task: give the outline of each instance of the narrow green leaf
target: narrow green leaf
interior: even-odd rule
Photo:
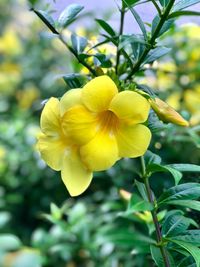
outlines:
[[[95,65],[100,67],[107,68],[108,68],[112,66],[112,62],[110,60],[106,55],[99,53],[93,55],[94,57],[94,61]]]
[[[200,167],[199,165],[189,164],[169,164],[171,165],[166,165],[173,168],[179,171],[184,172],[200,172]]]
[[[45,11],[32,9],[37,15],[45,24],[54,34],[58,34],[57,30],[55,28],[55,23],[52,17],[46,12]]]
[[[183,235],[178,235],[171,237],[170,238],[170,239],[182,241],[189,243],[190,243],[196,246],[200,246],[200,230],[188,230],[183,233],[181,234]]]
[[[141,43],[147,45],[148,45],[144,39],[142,35],[137,35],[134,34],[130,35],[125,35],[121,36],[119,43],[119,47],[118,48],[120,49],[125,47],[130,44],[135,43]]]
[[[158,267],[164,267],[166,266],[164,262],[163,257],[160,250],[157,246],[153,245],[150,245],[150,249],[152,257],[154,261]],[[175,263],[171,255],[167,250],[166,252],[170,263],[170,267],[175,267]]]
[[[169,18],[173,18],[181,16],[200,16],[200,12],[194,11],[176,11],[178,12],[174,12],[169,15]]]
[[[83,37],[79,36],[75,34],[72,34],[71,37],[72,46],[73,48],[76,52],[78,54],[82,53],[85,48],[86,48],[87,44],[87,39]]]
[[[163,235],[166,236],[173,236],[183,232],[189,227],[190,223],[190,222],[189,218],[184,217],[180,212],[176,211],[172,211],[166,218],[163,224],[162,231]]]
[[[197,267],[200,267],[200,249],[197,247],[188,243],[182,241],[170,239],[168,237],[168,240],[179,245],[181,247],[188,251],[193,257],[195,260]]]
[[[135,9],[128,4],[127,0],[122,0],[124,4],[128,7],[134,17],[140,28],[143,34],[145,40],[148,40],[146,29],[144,24],[138,13],[135,11]]]
[[[190,255],[186,257],[180,261],[177,267],[187,267],[185,266],[190,267],[196,267],[196,263],[194,261],[193,257]]]
[[[160,156],[154,153],[149,150],[147,150],[144,156],[144,158],[146,165],[147,166],[151,164],[159,164],[161,163],[161,159]]]
[[[172,10],[174,11],[178,11],[184,9],[188,7],[196,4],[200,2],[200,0],[181,0],[177,2],[174,6]]]
[[[156,47],[156,48],[150,51],[143,62],[143,64],[147,63],[151,63],[156,60],[165,55],[171,51],[171,49],[166,47]]]
[[[141,0],[126,0],[126,2],[127,4],[124,3],[124,1],[122,1],[123,5],[123,8],[126,8],[128,3],[129,6],[132,6],[136,4],[136,3],[140,1]]]
[[[146,192],[145,185],[142,183],[136,180],[135,181],[135,185],[136,185],[138,190],[140,194],[144,200],[148,201],[148,198]]]
[[[77,73],[71,73],[73,74],[68,74],[60,76],[63,78],[67,85],[69,89],[78,88],[82,87],[83,83],[84,78],[85,80],[84,76],[81,75]]]
[[[133,193],[129,202],[127,211],[126,211],[128,214],[140,211],[149,211],[153,209],[154,208],[152,204],[147,201],[140,198],[140,197]]]
[[[168,4],[170,0],[159,0],[160,4],[164,7],[166,7]]]
[[[162,27],[157,36],[158,37],[165,33],[165,32],[169,30],[174,22],[174,19],[170,19],[166,21],[165,22]],[[154,35],[156,28],[159,23],[161,18],[160,19],[159,15],[156,15],[152,22],[151,32],[152,36]]]
[[[99,19],[95,19],[100,26],[111,36],[115,36],[117,34],[115,32],[109,24],[103,20]]]
[[[196,183],[187,183],[185,184],[181,184],[173,187],[167,190],[162,194],[158,200],[158,204],[167,203],[170,201],[179,200],[189,200],[196,199],[200,197],[200,184]]]
[[[152,163],[147,166],[147,171],[151,173],[160,172],[167,172],[171,173],[171,174],[173,177],[175,181],[176,186],[177,185],[181,179],[182,177],[182,173],[175,169],[170,166],[166,165],[165,166],[158,164]]]
[[[69,25],[83,9],[84,7],[82,5],[76,4],[72,4],[68,6],[67,6],[61,14],[58,19],[58,23],[60,27],[65,27]]]
[[[171,200],[173,201],[169,201],[166,203],[173,205],[177,205],[186,207],[192,209],[199,211],[200,211],[200,203],[199,201],[191,200]]]
[[[155,112],[151,109],[149,115],[148,122],[148,126],[150,129],[152,133],[157,133],[161,131],[166,130],[167,126],[168,128],[167,124],[165,124],[158,119],[158,117]]]

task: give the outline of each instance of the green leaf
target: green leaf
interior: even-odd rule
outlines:
[[[179,245],[181,247],[188,251],[193,257],[196,263],[197,267],[200,267],[200,249],[197,247],[188,243],[182,241],[170,239],[168,237],[168,240]]]
[[[160,164],[161,162],[161,157],[158,155],[154,153],[149,150],[147,150],[144,156],[144,158],[146,165],[147,166],[151,164]]]
[[[122,0],[123,8],[126,8],[127,6],[127,5],[132,6],[136,4],[136,3],[140,1],[141,0],[126,0],[126,5],[125,3],[123,0]]]
[[[172,10],[174,11],[178,11],[184,9],[188,7],[196,4],[200,2],[200,0],[181,0],[175,4]]]
[[[147,171],[151,173],[160,172],[167,172],[171,173],[171,174],[173,177],[175,181],[176,186],[177,185],[181,179],[182,177],[182,173],[175,169],[170,166],[166,165],[165,166],[158,164],[152,163],[147,166]]]
[[[200,166],[192,164],[169,164],[171,165],[166,165],[173,168],[179,171],[184,172],[200,172]]]
[[[135,185],[136,185],[138,190],[140,194],[144,200],[148,201],[148,198],[146,192],[145,185],[142,183],[136,180],[135,181]]]
[[[139,211],[149,211],[153,209],[154,208],[152,204],[147,201],[146,201],[142,199],[138,196],[136,194],[132,194],[131,198],[129,202],[128,208],[126,212],[129,214],[132,213]]]
[[[69,25],[84,8],[82,5],[76,4],[72,4],[68,6],[67,6],[61,14],[58,19],[58,23],[60,27],[65,27]]]
[[[106,55],[99,53],[96,54],[92,56],[94,56],[94,61],[95,65],[100,67],[107,68],[111,67],[112,66],[112,62],[110,60]]]
[[[176,235],[185,231],[189,227],[190,223],[190,219],[183,216],[180,211],[176,211],[170,211],[167,215],[163,224],[162,231],[163,235],[166,236],[171,236]]]
[[[76,52],[78,54],[82,53],[85,48],[86,48],[87,44],[87,39],[83,37],[79,36],[75,34],[72,34],[71,37],[72,46],[73,48]]]
[[[156,48],[150,51],[143,62],[143,64],[150,63],[151,63],[156,60],[165,55],[171,51],[171,48],[163,47],[156,47]]]
[[[60,76],[63,78],[67,85],[69,89],[78,88],[82,87],[82,86],[84,82],[82,81],[86,78],[85,77],[77,73],[71,73],[73,74],[68,74]]]
[[[125,47],[127,47],[127,45],[134,43],[141,43],[147,45],[148,45],[144,39],[143,36],[138,34],[139,35],[133,34],[131,35],[125,35],[121,36],[120,41],[119,39],[119,44],[118,48],[121,49]]]
[[[180,261],[177,267],[186,267],[184,266],[191,267],[196,267],[196,265],[192,256],[188,255],[190,256],[185,257],[184,259]]]
[[[196,246],[200,246],[200,230],[188,230],[183,233],[181,234],[183,235],[177,235],[169,238],[171,239],[181,241],[183,241],[187,243],[190,243]]]
[[[55,23],[52,17],[46,12],[45,11],[32,9],[37,15],[45,24],[53,33],[58,34],[57,30],[55,28]]]
[[[14,235],[10,234],[0,234],[0,250],[3,251],[15,250],[19,249],[22,245],[22,244],[18,237]]]
[[[170,19],[166,21],[165,22],[162,27],[160,31],[159,30],[159,34],[157,34],[157,37],[161,36],[163,34],[170,29],[170,28],[174,22],[174,19]],[[152,26],[151,31],[152,37],[154,34],[156,29],[158,24],[159,24],[161,17],[160,19],[159,15],[156,15],[152,22]]]
[[[109,24],[103,20],[99,19],[95,19],[100,26],[111,36],[116,36],[116,33],[115,32]]]
[[[161,131],[166,130],[166,129],[168,126],[159,120],[159,119],[155,112],[151,109],[149,115],[148,122],[148,126],[150,129],[152,133],[157,133]]]
[[[145,40],[148,40],[146,29],[144,24],[138,13],[136,12],[134,8],[133,8],[128,4],[127,0],[122,0],[124,4],[128,7],[134,17],[140,28],[143,34]]]
[[[166,266],[164,262],[163,257],[160,250],[157,246],[153,245],[150,245],[150,249],[152,257],[154,261],[158,267],[164,267]],[[175,267],[175,264],[173,259],[171,255],[167,250],[166,252],[170,263],[170,267]]]
[[[160,4],[164,7],[166,7],[170,1],[171,0],[159,0]]]
[[[196,183],[187,183],[185,184],[181,184],[173,187],[167,190],[160,196],[158,200],[158,204],[160,205],[164,203],[168,203],[172,201],[179,200],[187,200],[196,199],[200,197],[200,184]]]
[[[192,11],[176,11],[178,12],[174,12],[169,15],[169,18],[173,18],[181,16],[200,16],[200,12]]]
[[[115,225],[114,227],[113,225],[112,228],[108,230],[103,232],[101,228],[101,231],[98,233],[100,234],[99,239],[97,242],[100,244],[104,244],[106,242],[110,242],[116,245],[130,248],[133,244],[143,244],[144,246],[144,243],[151,244],[155,244],[155,240],[147,236],[135,231],[134,232],[129,230],[130,229],[124,228],[116,229]]]
[[[59,210],[59,206],[58,208],[54,203],[51,203],[50,206],[51,214],[55,220],[57,220],[61,219],[62,215],[62,213],[60,209]]]
[[[200,203],[199,201],[191,200],[171,200],[173,201],[168,201],[167,204],[176,205],[182,206],[192,209],[199,211],[200,211]]]

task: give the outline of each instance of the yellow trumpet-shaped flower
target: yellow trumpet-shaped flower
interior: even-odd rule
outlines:
[[[62,123],[63,131],[67,135],[77,144],[80,146],[80,155],[82,160],[89,170],[96,171],[105,170],[109,168],[118,160],[123,157],[133,158],[143,155],[147,149],[151,138],[150,130],[145,126],[143,124],[147,119],[150,107],[148,101],[142,96],[135,92],[129,91],[125,91],[118,93],[118,90],[115,84],[108,76],[104,75],[105,76],[100,76],[92,80],[83,87],[81,94],[80,104],[73,106],[64,114]]]
[[[53,169],[58,171],[61,170],[61,175],[62,179],[70,194],[70,195],[75,196],[81,194],[89,185],[91,181],[92,177],[92,172],[87,169],[81,161],[79,153],[78,148],[75,144],[70,141],[68,137],[64,135],[61,126],[61,111],[64,111],[60,104],[59,100],[55,98],[51,98],[46,104],[43,110],[41,117],[41,128],[42,132],[39,136],[37,146],[40,152],[42,157],[47,164]],[[73,98],[74,91],[73,90],[68,93],[69,100]],[[67,103],[66,108],[67,110],[67,104],[70,108],[70,103]]]
[[[140,156],[144,154],[150,142],[151,136],[150,130],[142,124],[147,120],[150,106],[147,100],[138,93],[130,91],[118,92],[116,85],[108,76],[100,76],[90,81],[81,89],[74,89],[69,91],[61,98],[60,102],[55,98],[51,98],[46,104],[41,116],[41,128],[42,132],[39,138],[38,147],[43,158],[49,166],[55,170],[61,170],[61,176],[69,192],[73,196],[78,195],[85,191],[89,185],[92,178],[92,172],[97,171],[105,170],[109,168],[118,160],[123,157],[128,157],[132,158]]]

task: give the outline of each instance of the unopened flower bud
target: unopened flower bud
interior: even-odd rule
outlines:
[[[119,193],[122,199],[128,201],[131,199],[131,193],[125,190],[121,189],[120,189]]]
[[[187,121],[177,112],[170,106],[165,102],[158,98],[154,98],[156,99],[149,99],[149,102],[152,108],[155,112],[159,118],[161,120],[164,122],[170,122],[175,124],[178,125],[187,127],[189,125],[188,121]]]

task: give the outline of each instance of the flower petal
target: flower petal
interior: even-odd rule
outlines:
[[[137,125],[132,125],[132,126],[124,124],[120,126],[116,135],[117,141],[118,142],[119,154],[120,157],[126,157],[133,158],[138,157],[144,154],[146,151],[149,145],[151,138],[151,133],[149,129],[145,126],[141,124]]]
[[[87,169],[86,168],[81,161],[77,150],[71,149],[65,156],[63,160],[63,165],[61,171],[61,176],[64,183],[71,196],[77,196],[84,192],[88,187],[91,182],[92,178],[92,172]]]
[[[104,75],[93,79],[84,86],[82,90],[82,100],[84,105],[90,110],[96,112],[100,112],[105,110],[108,108],[111,101],[113,97],[117,94],[118,90],[115,84],[112,80],[112,79],[105,75]]]
[[[51,97],[45,105],[43,110],[41,116],[40,124],[42,132],[47,135],[52,136],[57,136],[60,131],[60,116],[59,101],[57,98]]]
[[[41,154],[42,159],[45,161],[48,166],[55,170],[61,170],[62,163],[65,149],[66,149],[66,145],[65,144],[61,138],[49,137],[41,133],[38,139],[37,147]]]
[[[91,140],[95,135],[97,131],[96,122],[97,119],[95,114],[92,113],[83,106],[81,105],[77,105],[77,106],[70,108],[64,115],[62,119],[62,124],[63,132],[72,139],[75,143],[80,145],[85,144]]]
[[[114,135],[108,135],[110,134],[106,132],[104,133],[100,132],[88,143],[80,148],[80,153],[82,161],[85,163],[88,168],[89,169],[93,171],[98,171],[105,170],[109,168],[119,159],[118,154],[118,152],[117,143]]]
[[[123,119],[130,120],[130,122],[135,124],[144,122],[147,120],[150,107],[149,103],[148,102],[144,97],[139,94],[135,92],[129,91],[123,91],[118,94],[112,99],[109,110],[113,111],[118,117],[118,118]]]
[[[72,89],[70,90],[63,95],[60,101],[60,108],[61,116],[63,116],[66,111],[70,108],[75,105],[77,105],[81,104],[81,95],[82,89]]]

